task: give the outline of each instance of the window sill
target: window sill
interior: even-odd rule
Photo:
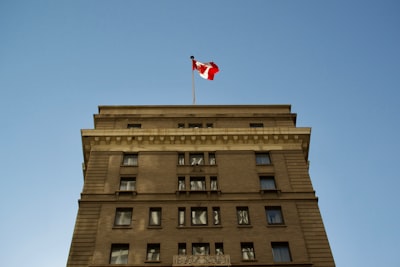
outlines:
[[[281,190],[275,189],[261,189],[260,192],[262,194],[272,193],[276,193],[280,194],[281,192]]]
[[[127,226],[121,225],[116,225],[111,228],[113,229],[132,229],[132,226],[130,225],[125,225]]]
[[[254,226],[250,225],[239,225],[236,227],[241,228],[251,228]]]
[[[272,228],[285,228],[288,226],[284,224],[269,224],[265,227]]]
[[[221,225],[209,225],[211,226],[205,225],[194,225],[188,226],[183,225],[175,227],[178,229],[190,229],[207,228],[223,228],[223,226]]]
[[[242,259],[242,262],[257,262],[257,260],[255,259]]]
[[[118,196],[119,195],[137,195],[137,191],[133,190],[119,190],[114,193]]]
[[[162,229],[162,226],[147,226],[147,229]]]
[[[159,260],[145,260],[144,263],[161,263],[161,261]]]

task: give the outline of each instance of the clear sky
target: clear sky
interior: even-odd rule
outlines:
[[[273,1],[266,0],[240,1],[180,1],[26,0],[0,0],[0,110],[1,118],[0,149],[1,178],[0,265],[6,267],[20,267],[27,259],[30,267],[50,267],[65,266],[73,231],[83,179],[81,165],[83,160],[80,129],[93,128],[93,117],[99,105],[121,105],[192,104],[190,55],[194,55],[201,62],[213,61],[219,65],[220,71],[212,82],[195,76],[197,104],[291,104],[293,112],[298,114],[297,124],[301,127],[312,127],[310,158],[310,173],[319,201],[320,208],[337,266],[399,266],[400,222],[398,191],[400,186],[399,163],[400,37],[400,0],[354,1],[335,0]]]

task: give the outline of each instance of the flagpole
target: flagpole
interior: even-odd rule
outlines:
[[[195,89],[194,71],[193,66],[192,69],[192,100],[193,98],[192,103],[194,105],[196,104]],[[189,57],[192,59],[192,65],[193,63],[194,56]]]

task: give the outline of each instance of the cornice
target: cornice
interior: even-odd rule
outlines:
[[[191,128],[177,129],[113,129],[109,130],[101,129],[87,129],[81,130],[83,148],[85,159],[88,159],[89,153],[95,146],[160,146],[164,147],[174,145],[218,146],[223,145],[258,145],[277,145],[294,144],[300,146],[307,160],[308,154],[311,128],[289,127],[269,127],[267,128],[203,128],[195,129]]]

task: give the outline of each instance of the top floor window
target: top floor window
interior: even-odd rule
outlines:
[[[132,129],[132,128],[136,129],[141,128],[141,124],[135,123],[129,123],[128,125],[127,123],[127,128]]]
[[[252,128],[263,128],[264,127],[263,123],[251,123],[248,125]]]
[[[204,154],[202,153],[197,153],[195,154],[190,154],[189,161],[190,159],[190,165],[203,165],[204,163]]]
[[[189,123],[188,126],[190,128],[202,128],[202,123]]]
[[[267,165],[271,164],[271,162],[270,158],[269,153],[256,153],[256,164],[259,165]]]
[[[137,166],[138,164],[138,155],[136,154],[124,154],[123,159],[123,165],[126,166]]]

